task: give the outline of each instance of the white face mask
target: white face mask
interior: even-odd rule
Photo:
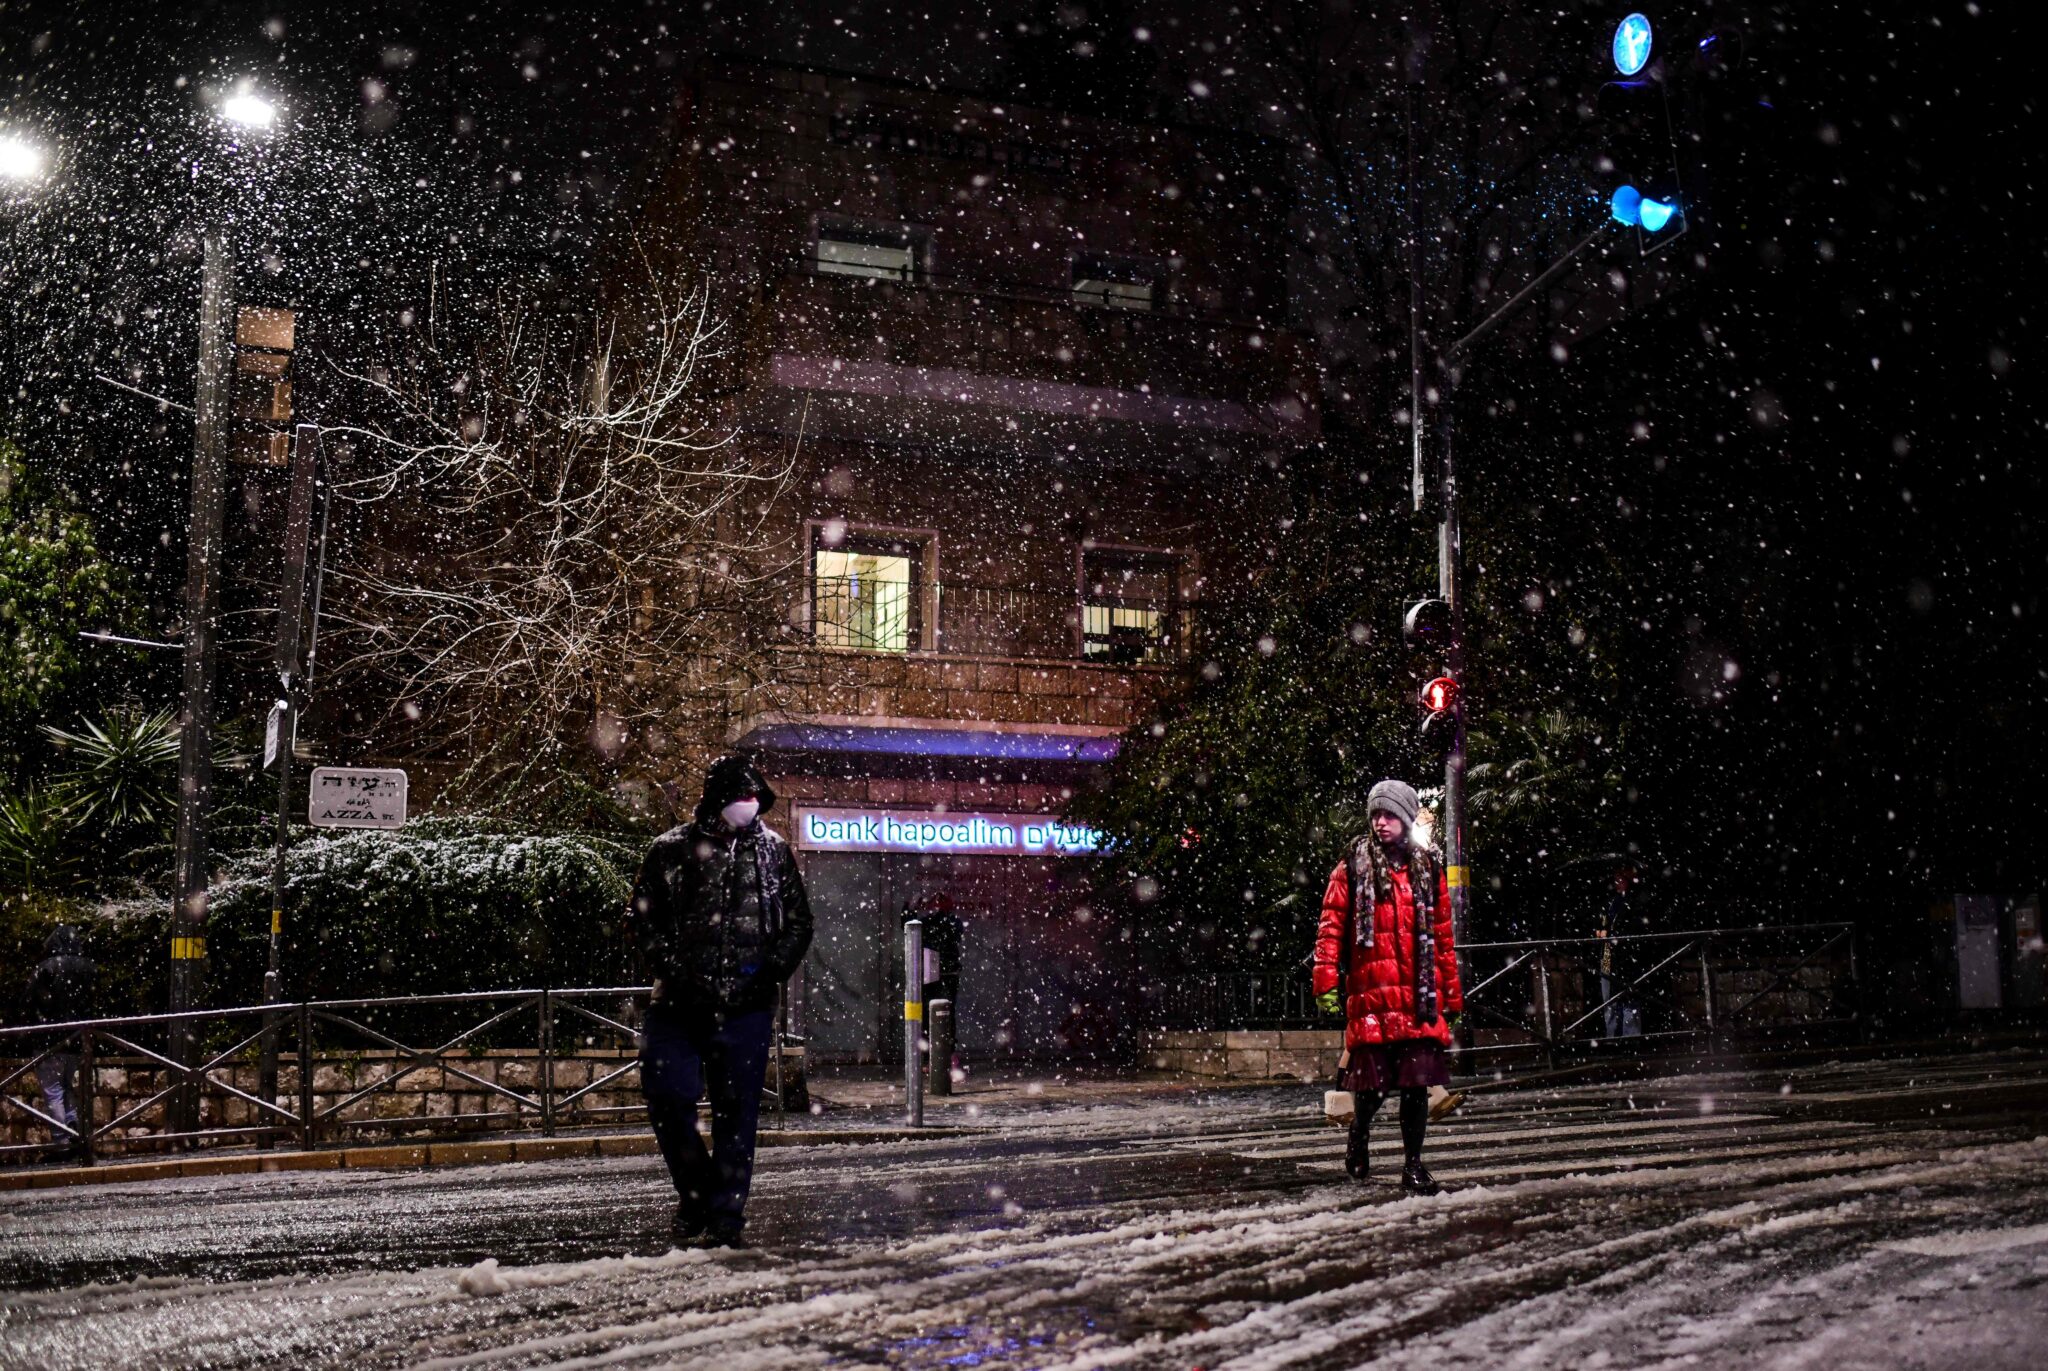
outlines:
[[[732,802],[721,809],[721,817],[728,827],[738,830],[748,827],[756,818],[760,810],[760,801],[754,798],[747,798]]]

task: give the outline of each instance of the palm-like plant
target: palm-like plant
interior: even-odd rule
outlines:
[[[109,832],[161,827],[171,819],[175,804],[175,778],[181,731],[170,711],[117,710],[100,722],[81,720],[83,732],[72,732],[45,725],[43,732],[71,757],[71,765],[58,782],[58,794],[75,822]]]
[[[1560,711],[1548,711],[1528,721],[1512,720],[1497,739],[1499,746],[1485,749],[1500,760],[1473,763],[1467,771],[1473,810],[1506,821],[1530,819],[1559,806],[1603,795],[1618,794],[1623,784],[1613,765],[1612,753],[1602,748],[1591,723]]]
[[[78,857],[71,843],[72,819],[61,799],[49,789],[32,785],[16,794],[0,796],[0,887],[29,891],[56,892],[71,888],[77,875]]]

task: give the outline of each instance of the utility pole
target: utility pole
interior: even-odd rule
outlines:
[[[299,424],[294,433],[292,477],[287,515],[285,568],[279,603],[279,625],[275,656],[279,693],[275,704],[278,777],[278,829],[272,877],[271,925],[264,985],[265,1001],[277,1001],[280,988],[279,947],[282,930],[286,856],[291,815],[291,785],[297,723],[304,673],[301,662],[312,518],[317,473],[319,430],[314,424]]]
[[[1440,376],[1441,446],[1441,509],[1438,540],[1439,596],[1449,606],[1449,629],[1444,665],[1458,692],[1451,710],[1451,740],[1445,763],[1443,840],[1454,946],[1467,944],[1468,868],[1465,861],[1467,728],[1464,606],[1460,574],[1461,536],[1455,460],[1454,428],[1457,376],[1455,360],[1447,359]]]
[[[230,355],[226,326],[232,312],[233,264],[224,230],[214,229],[204,237],[202,288],[199,316],[195,444],[190,488],[178,812],[174,851],[174,902],[170,954],[170,1009],[174,1014],[192,1010],[202,996],[205,984],[208,883],[207,817],[211,798],[211,737],[222,537]],[[188,1021],[175,1021],[171,1030],[172,1059],[182,1066],[193,1066],[194,1033]],[[198,1096],[187,1081],[178,1096],[179,1132],[197,1127]]]

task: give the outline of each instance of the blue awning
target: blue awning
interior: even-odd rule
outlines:
[[[1099,764],[1112,760],[1119,751],[1118,737],[1020,731],[1005,731],[907,726],[832,725],[804,723],[778,723],[758,726],[739,741],[741,747],[771,752],[821,754]]]

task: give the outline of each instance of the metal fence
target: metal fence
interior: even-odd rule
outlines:
[[[603,1103],[638,1066],[633,1006],[646,986],[529,990],[304,1002],[0,1028],[0,1062],[13,1062],[0,1077],[0,1118],[26,1116],[49,1132],[49,1141],[0,1144],[0,1161],[73,1152],[88,1160],[114,1144],[124,1152],[233,1143],[307,1148],[379,1131],[468,1136],[488,1129],[537,1129],[542,1133],[644,1116],[641,1105]],[[491,1106],[426,1114],[376,1112],[376,1102],[419,1090],[406,1081],[432,1071],[449,1101],[464,1099]],[[34,1074],[39,1084],[67,1069],[75,1073],[76,1124],[16,1094],[24,1077]],[[149,1079],[133,1098],[97,1118],[99,1071],[108,1066]],[[766,1093],[780,1123],[785,1103],[785,1053],[800,1041],[783,1032]],[[183,1027],[202,1045],[190,1065],[175,1059],[172,1034]],[[202,1099],[221,1117],[203,1119]]]
[[[1759,1030],[1836,1030],[1861,1023],[1855,927],[1848,922],[1707,929],[1617,936],[1472,943],[1458,951],[1470,1054],[1536,1054],[1549,1058],[1565,1050],[1626,1040],[1646,1043]],[[1335,1023],[1315,1008],[1307,969],[1181,977],[1165,986],[1159,1004],[1160,1026],[1170,1030],[1334,1028]]]

